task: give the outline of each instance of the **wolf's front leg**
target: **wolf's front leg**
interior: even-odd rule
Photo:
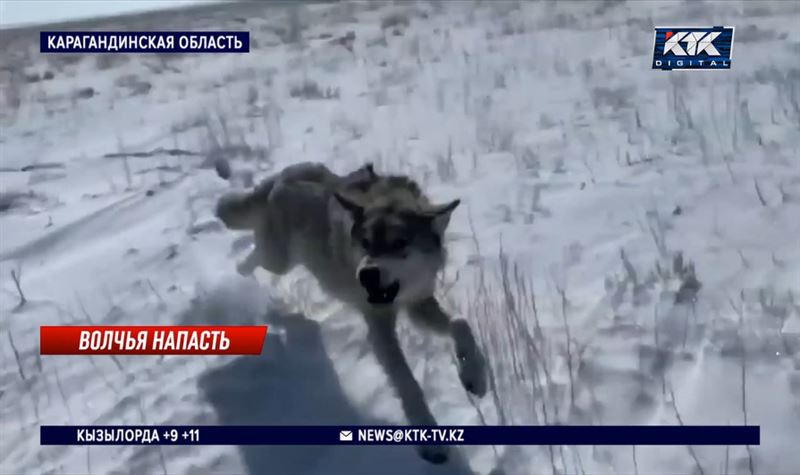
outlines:
[[[394,314],[379,313],[365,315],[367,322],[370,340],[377,358],[400,399],[406,418],[411,425],[428,426],[434,426],[438,425],[430,411],[424,397],[423,391],[414,377],[399,344],[395,330],[395,322],[396,318]],[[448,457],[448,446],[418,446],[418,452],[422,458],[434,464],[444,463]]]
[[[454,342],[459,372],[459,377],[465,389],[478,396],[484,396],[487,390],[486,360],[474,337],[473,333],[467,321],[463,319],[452,319],[441,307],[435,297],[431,296],[408,307],[409,317],[416,323],[439,334],[449,334]]]
[[[257,267],[260,265],[261,257],[258,248],[254,248],[250,253],[244,260],[237,264],[237,270],[239,274],[246,277],[252,275]]]

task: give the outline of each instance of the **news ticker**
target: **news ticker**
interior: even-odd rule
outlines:
[[[210,326],[206,325],[188,326],[79,326],[40,326],[40,355],[84,355],[107,354],[132,355],[207,355],[214,354],[237,355],[260,355],[268,326]]]
[[[40,445],[407,445],[601,445],[760,445],[760,426],[562,426],[438,426],[434,427],[406,426],[63,426],[45,425],[40,427]]]

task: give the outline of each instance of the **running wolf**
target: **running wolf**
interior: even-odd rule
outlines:
[[[406,418],[411,425],[428,426],[437,425],[399,345],[395,330],[396,315],[401,311],[422,328],[451,337],[455,347],[460,380],[467,391],[482,397],[487,389],[485,369],[486,361],[466,320],[450,318],[434,296],[436,275],[443,267],[446,257],[443,235],[459,200],[440,205],[432,204],[413,180],[405,176],[378,175],[370,163],[344,176],[336,175],[321,163],[302,163],[289,167],[265,180],[249,192],[230,192],[217,202],[216,214],[230,230],[253,230],[255,237],[255,249],[238,267],[242,274],[252,273],[258,266],[280,276],[299,265],[309,269],[326,293],[350,305],[363,315],[374,352],[401,401]],[[446,446],[419,446],[420,456],[431,463],[444,463],[448,457]]]

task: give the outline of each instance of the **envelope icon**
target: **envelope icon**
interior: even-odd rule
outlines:
[[[352,441],[353,439],[353,434],[352,430],[340,430],[339,440],[342,441]]]

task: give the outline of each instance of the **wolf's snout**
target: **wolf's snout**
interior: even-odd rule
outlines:
[[[379,289],[381,284],[380,277],[381,277],[379,268],[374,266],[359,268],[358,275],[358,279],[362,286],[366,289]]]
[[[400,289],[400,285],[399,281],[395,281],[387,286],[381,282],[386,280],[387,275],[382,275],[381,269],[374,265],[368,265],[360,268],[357,272],[357,276],[360,283],[367,293],[367,301],[372,304],[379,305],[393,303],[398,294]]]

